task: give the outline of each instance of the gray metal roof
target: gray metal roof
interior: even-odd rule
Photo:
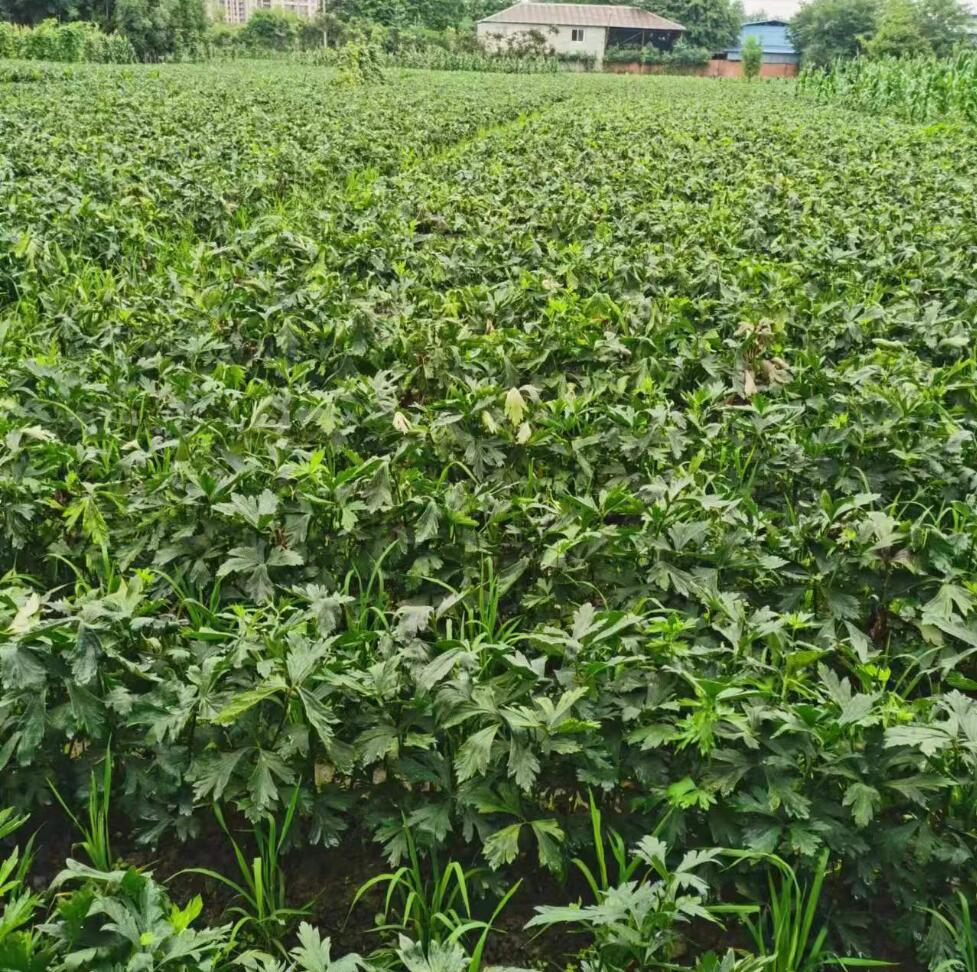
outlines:
[[[615,27],[637,29],[681,31],[685,29],[682,25],[653,13],[632,6],[589,4],[520,2],[485,18],[479,22],[537,25]]]

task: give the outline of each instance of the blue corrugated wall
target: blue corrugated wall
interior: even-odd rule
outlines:
[[[763,60],[768,63],[799,63],[799,55],[788,37],[786,24],[777,23],[754,23],[743,25],[737,46],[727,51],[728,60],[740,60],[742,44],[748,36],[754,36],[759,39],[763,48]]]

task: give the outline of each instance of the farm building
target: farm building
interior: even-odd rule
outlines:
[[[479,21],[476,28],[478,36],[487,47],[500,50],[530,32],[539,32],[556,54],[590,56],[600,65],[606,50],[612,47],[634,47],[650,45],[669,51],[685,30],[682,25],[653,13],[632,6],[520,2]]]
[[[763,62],[767,64],[799,64],[800,56],[787,34],[787,20],[768,19],[744,23],[741,29],[737,45],[726,52],[727,60],[738,61],[742,60],[742,47],[748,37],[755,37],[760,41],[763,51]]]

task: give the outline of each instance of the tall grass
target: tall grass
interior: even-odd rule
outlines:
[[[281,820],[271,813],[254,823],[252,832],[257,853],[249,859],[245,851],[233,835],[219,804],[213,805],[217,821],[230,843],[237,867],[237,879],[206,867],[191,867],[180,873],[192,873],[213,879],[233,891],[238,897],[228,913],[237,917],[232,933],[232,939],[236,940],[240,933],[274,950],[284,951],[283,940],[296,920],[309,914],[311,903],[296,907],[290,906],[283,860],[286,842],[295,817],[300,791],[296,785]]]
[[[891,115],[908,121],[921,122],[947,118],[977,123],[977,51],[962,51],[951,58],[939,59],[928,57],[905,59],[894,58],[872,59],[861,58],[837,62],[829,69],[805,68],[798,80],[799,92],[818,101],[840,103],[857,110]]]

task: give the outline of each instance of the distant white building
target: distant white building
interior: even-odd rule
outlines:
[[[264,9],[273,9],[294,14],[304,18],[310,19],[316,16],[320,9],[321,0],[213,0],[213,10],[216,15],[215,19],[231,24],[244,24],[255,10]]]
[[[632,6],[520,2],[479,21],[476,28],[478,38],[489,49],[504,50],[508,44],[530,31],[541,33],[549,47],[557,54],[576,54],[592,57],[600,64],[608,47],[634,47],[650,45],[668,51],[681,36],[685,29],[682,25],[653,13]]]

